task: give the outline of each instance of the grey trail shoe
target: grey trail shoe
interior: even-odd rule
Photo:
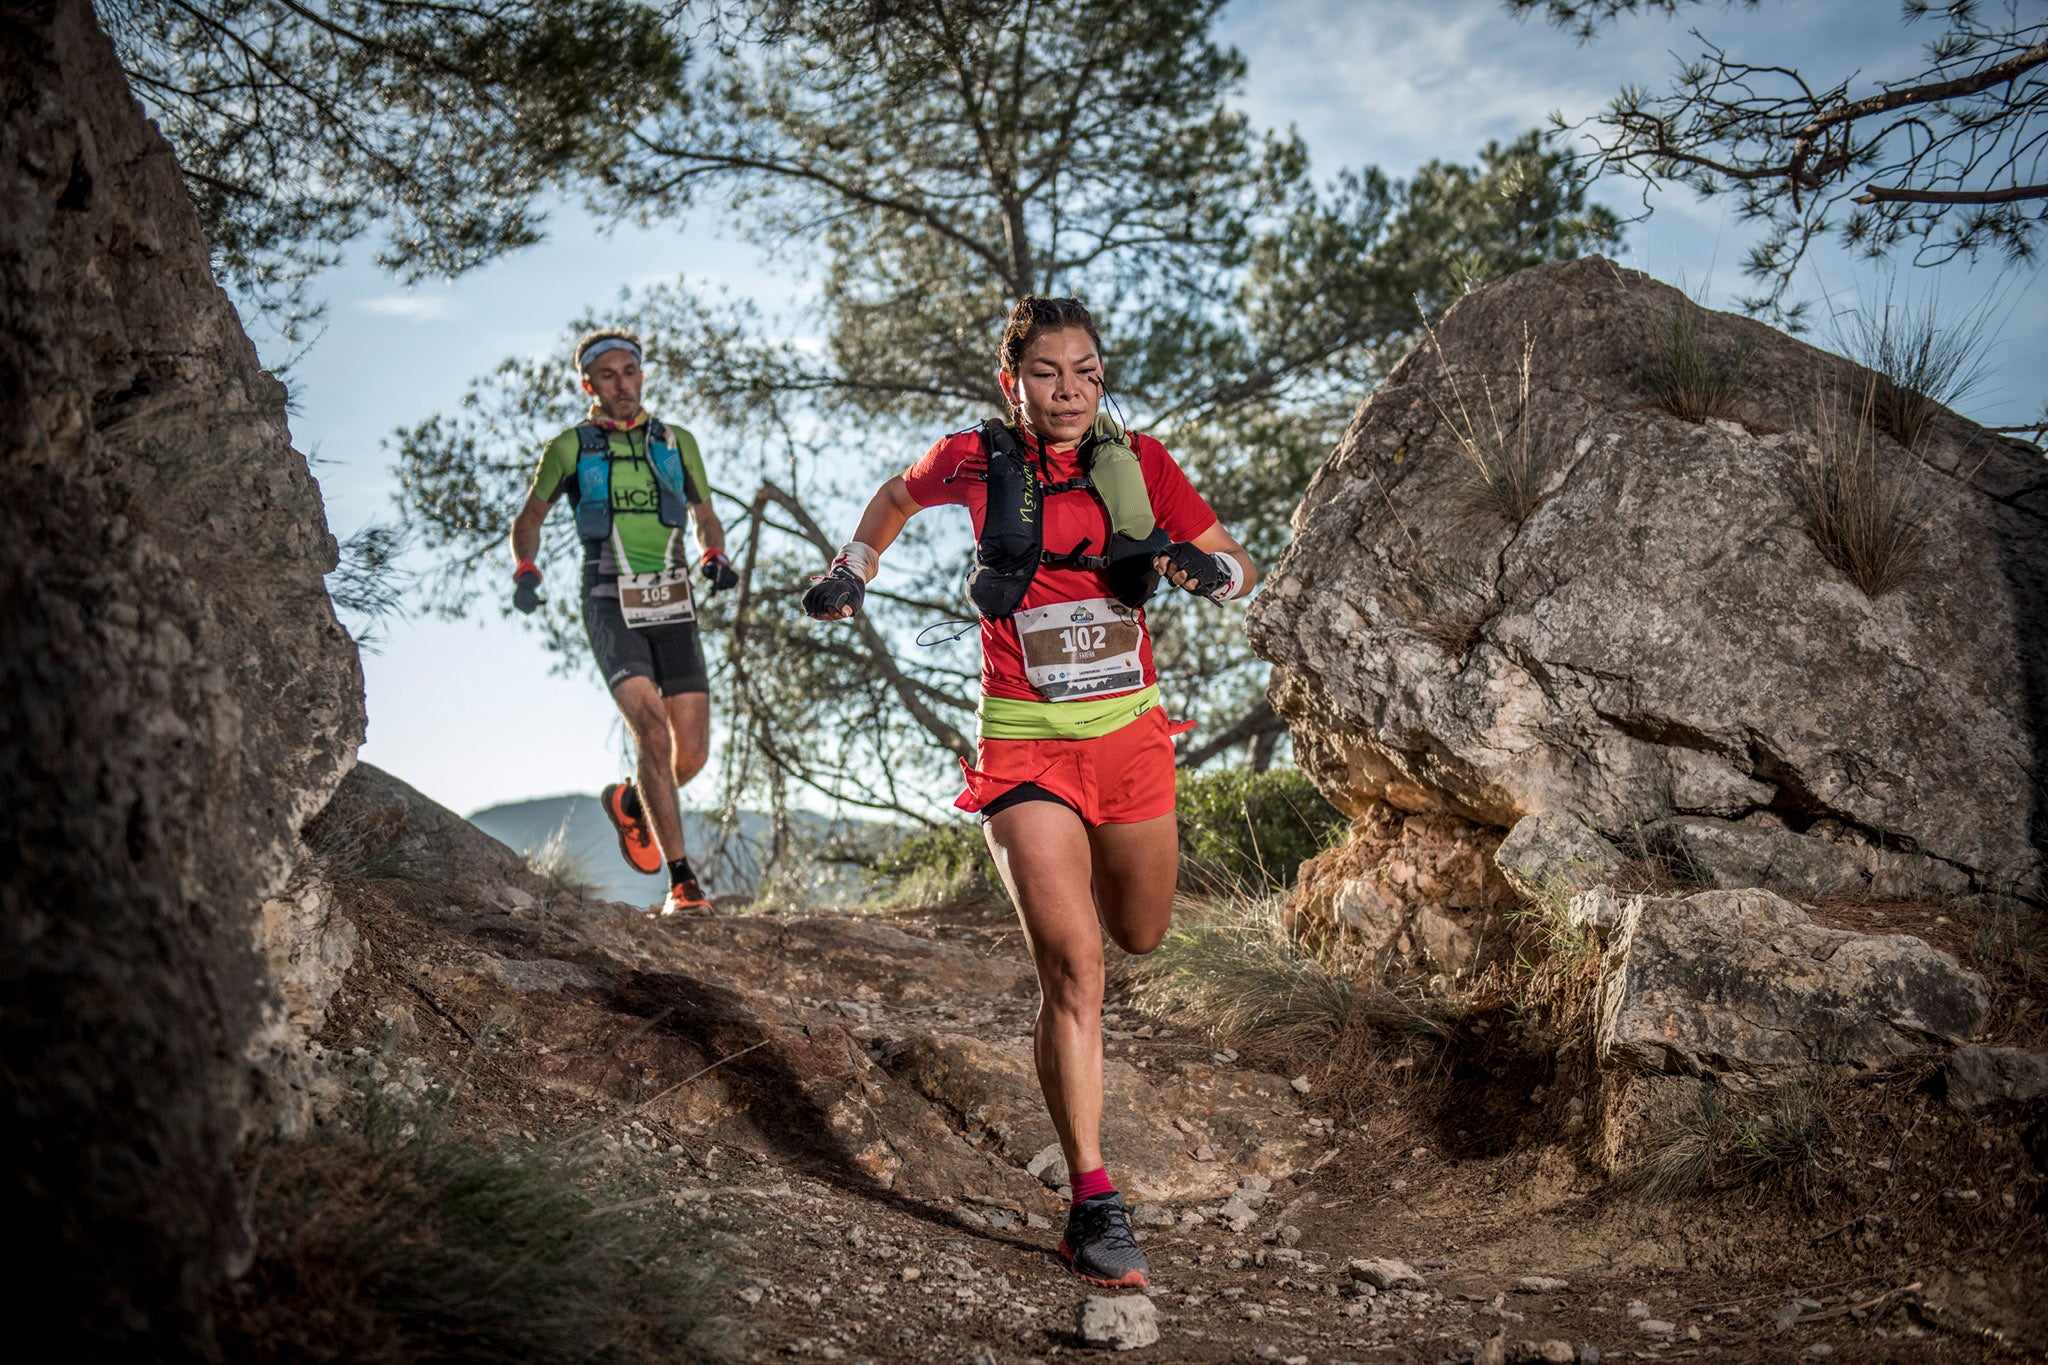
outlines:
[[[1081,1201],[1072,1207],[1058,1250],[1059,1257],[1076,1274],[1092,1283],[1111,1288],[1148,1288],[1148,1266],[1131,1229],[1121,1194],[1113,1192]]]

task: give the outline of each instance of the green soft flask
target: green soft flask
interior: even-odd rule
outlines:
[[[1108,510],[1113,531],[1134,541],[1147,542],[1157,528],[1139,460],[1121,428],[1107,414],[1097,414],[1094,426],[1093,464],[1088,473]]]
[[[1123,430],[1106,414],[1096,415],[1089,477],[1107,512],[1111,524],[1106,573],[1115,596],[1128,607],[1140,606],[1154,595],[1160,577],[1152,561],[1166,549],[1169,539],[1156,521],[1139,460]]]

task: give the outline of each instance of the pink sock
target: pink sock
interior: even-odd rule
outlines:
[[[1104,1166],[1094,1170],[1074,1175],[1071,1180],[1071,1201],[1077,1203],[1092,1197],[1114,1193],[1115,1188]]]

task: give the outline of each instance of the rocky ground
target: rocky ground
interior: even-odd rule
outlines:
[[[733,1358],[1040,1362],[1090,1347],[1080,1328],[1088,1292],[1051,1258],[1062,1208],[1056,1155],[1030,1079],[1026,1036],[1035,999],[1014,925],[984,911],[653,919],[627,906],[584,903],[532,876],[489,840],[469,841],[400,785],[376,775],[353,778],[315,839],[353,821],[346,854],[379,875],[335,875],[331,895],[358,938],[319,1037],[335,1077],[320,1105],[347,1123],[354,1091],[411,1103],[471,1144],[557,1153],[612,1200],[712,1229],[723,1270],[714,1337]],[[1168,1360],[1397,1361],[1659,1359],[2006,1359],[2048,1344],[2033,1297],[2043,1265],[2038,1182],[2014,1131],[1972,1128],[1928,1095],[1901,1094],[1879,1158],[1858,1162],[1864,1119],[1844,1120],[1835,1203],[1762,1188],[1679,1203],[1617,1196],[1567,1144],[1459,1130],[1453,1073],[1341,1105],[1326,1070],[1308,1062],[1295,1077],[1261,1069],[1203,1035],[1112,1002],[1106,1021],[1111,1096],[1107,1146],[1156,1272],[1149,1311],[1123,1302],[1091,1327]],[[1968,1191],[1916,1170],[1971,1178]]]

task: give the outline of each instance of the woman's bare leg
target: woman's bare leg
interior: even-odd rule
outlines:
[[[1101,1018],[1104,972],[1102,930],[1128,952],[1149,952],[1161,941],[1169,921],[1177,854],[1174,817],[1089,829],[1072,810],[1053,801],[1028,801],[999,812],[984,828],[999,873],[1017,908],[1041,989],[1041,1005],[1034,1028],[1035,1060],[1047,1106],[1071,1173],[1101,1168],[1100,1127],[1103,1099]]]

